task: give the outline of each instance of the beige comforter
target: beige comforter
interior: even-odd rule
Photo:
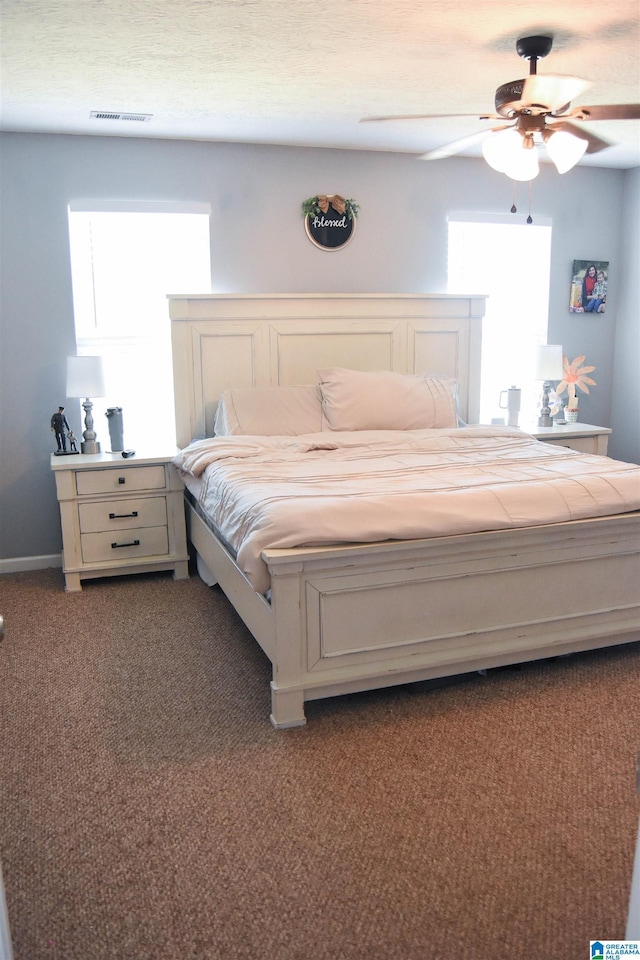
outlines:
[[[199,497],[201,507],[236,554],[237,562],[257,591],[264,592],[269,588],[269,574],[260,553],[266,548],[283,548],[345,542],[364,542],[441,536],[565,521],[621,513],[640,508],[640,467],[539,442],[516,428],[468,427],[454,430],[374,431],[306,435],[299,437],[223,437],[193,442],[173,460],[181,470],[203,479]]]

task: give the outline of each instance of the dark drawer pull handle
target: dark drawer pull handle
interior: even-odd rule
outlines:
[[[141,540],[137,539],[132,542],[126,543],[119,543],[115,542],[111,543],[111,547],[114,549],[120,548],[140,545],[140,541]]]
[[[126,482],[126,478],[124,477],[120,477],[118,478],[118,482],[120,485],[124,485]]]
[[[120,515],[113,513],[109,513],[109,519],[133,518],[138,517],[138,511],[134,511],[129,514],[120,514]]]

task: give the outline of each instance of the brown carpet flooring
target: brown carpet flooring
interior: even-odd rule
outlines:
[[[0,648],[0,849],[16,960],[477,960],[524,960],[535,956],[579,960],[588,957],[589,939],[623,938],[639,810],[634,774],[640,742],[640,644],[498,671],[447,686],[418,685],[308,704],[306,728],[275,732],[269,724],[269,665],[221,593],[196,579],[179,583],[164,575],[89,582],[80,594],[64,594],[59,569],[0,577],[0,606],[8,632]]]

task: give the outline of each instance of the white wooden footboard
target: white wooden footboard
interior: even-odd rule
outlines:
[[[264,551],[272,582],[271,601],[257,595],[228,552],[189,504],[189,538],[272,663],[272,723],[277,729],[305,724],[304,702],[310,700],[456,674],[640,640],[640,513],[520,529],[417,541],[403,541],[336,547]]]
[[[623,516],[450,538],[309,550],[271,550],[264,553],[272,576],[272,610],[275,619],[271,719],[276,728],[304,724],[304,701],[367,689],[456,674],[640,639],[640,513]]]

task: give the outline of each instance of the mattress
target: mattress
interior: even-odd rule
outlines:
[[[197,496],[199,509],[236,555],[237,563],[258,592],[269,590],[269,574],[261,553],[266,549],[448,536],[613,515],[640,509],[640,466],[540,442],[520,430],[506,427],[466,427],[434,430],[332,432],[294,436],[233,436],[194,441],[173,460],[185,478],[200,478]]]

